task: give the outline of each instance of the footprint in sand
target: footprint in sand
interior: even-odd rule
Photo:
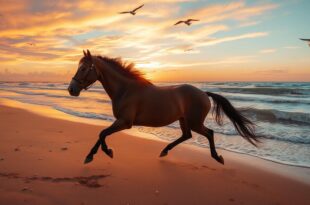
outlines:
[[[5,177],[9,179],[21,179],[25,181],[26,183],[30,183],[32,181],[42,181],[56,183],[72,183],[81,185],[90,188],[98,188],[103,186],[103,185],[99,183],[99,180],[109,176],[110,175],[95,175],[84,177],[86,176],[70,177],[58,177],[40,176],[42,177],[35,175],[28,177],[23,177],[16,173],[0,173],[0,177]]]
[[[233,198],[229,198],[230,203],[231,202],[235,202],[235,199]]]
[[[260,188],[260,186],[256,184],[252,183],[242,180],[241,183],[253,188],[257,188],[255,189]]]
[[[203,165],[200,167],[214,171],[216,171],[216,169],[214,168],[209,167],[205,165]]]
[[[32,192],[32,190],[30,188],[26,187],[25,187],[21,189],[21,191],[26,192]]]

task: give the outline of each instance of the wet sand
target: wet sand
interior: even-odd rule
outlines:
[[[106,204],[110,205],[115,204],[133,205],[138,204],[159,204],[163,205],[182,204],[297,204],[309,204],[310,198],[310,169],[286,166],[250,157],[219,150],[225,159],[225,165],[221,165],[211,158],[208,149],[199,148],[195,149],[188,145],[179,145],[164,158],[158,158],[159,153],[167,143],[128,135],[122,132],[113,135],[107,138],[107,142],[114,150],[114,160],[108,157],[99,150],[93,162],[87,165],[83,164],[84,158],[97,139],[98,134],[103,127],[44,117],[21,109],[0,106],[0,204],[38,204],[42,205],[49,204]]]

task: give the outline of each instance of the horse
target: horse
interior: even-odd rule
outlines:
[[[216,152],[214,140],[214,131],[204,125],[204,121],[211,108],[210,96],[213,100],[213,113],[218,124],[222,125],[224,113],[233,124],[237,132],[246,140],[255,146],[260,142],[260,135],[255,134],[255,124],[243,115],[240,111],[236,110],[230,102],[224,96],[210,92],[205,92],[191,85],[187,84],[172,86],[156,86],[144,77],[142,73],[134,68],[134,64],[129,64],[125,63],[119,58],[112,58],[92,55],[88,49],[86,53],[83,49],[84,56],[80,59],[77,70],[68,87],[69,94],[72,96],[79,96],[82,90],[87,90],[94,82],[99,81],[112,101],[112,106],[113,114],[116,120],[108,127],[100,132],[98,139],[86,157],[84,163],[88,163],[92,161],[100,146],[104,153],[113,159],[113,150],[109,148],[106,142],[106,137],[116,132],[130,128],[135,125],[142,126],[157,127],[166,126],[178,120],[182,133],[180,137],[166,146],[160,153],[160,157],[167,156],[169,152],[176,146],[192,137],[192,131],[206,137],[209,142],[211,155],[217,162],[224,164],[224,158]]]

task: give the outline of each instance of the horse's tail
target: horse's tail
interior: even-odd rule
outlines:
[[[225,114],[230,120],[233,124],[235,128],[241,136],[255,146],[257,142],[260,142],[259,138],[263,136],[256,135],[255,130],[255,124],[248,119],[244,116],[243,116],[241,112],[237,110],[233,106],[226,98],[220,95],[214,93],[208,92],[205,93],[212,98],[214,102],[214,104],[212,114],[216,113],[215,114],[215,118],[216,122],[220,125],[222,125],[223,119],[223,111]]]

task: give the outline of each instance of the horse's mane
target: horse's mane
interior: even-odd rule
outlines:
[[[144,78],[144,74],[140,71],[136,69],[134,63],[129,63],[125,62],[120,58],[110,58],[108,57],[96,56],[100,59],[111,65],[111,66],[121,74],[126,77],[131,79],[136,80],[141,83],[146,84],[152,84],[148,79]]]

